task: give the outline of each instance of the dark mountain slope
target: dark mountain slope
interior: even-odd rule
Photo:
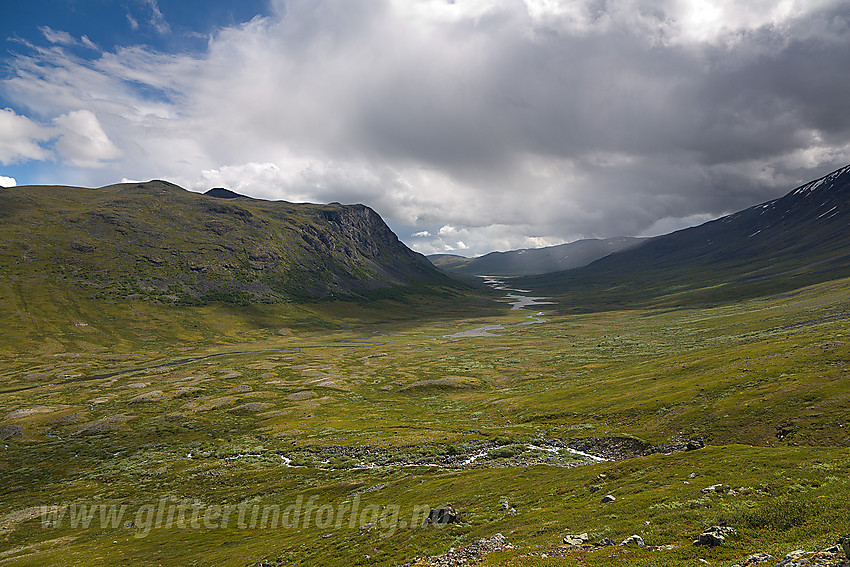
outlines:
[[[0,189],[0,265],[3,271],[81,286],[100,297],[147,297],[167,301],[196,302],[210,300],[236,301],[302,299],[369,294],[390,287],[421,283],[444,284],[451,282],[421,257],[403,245],[375,212],[364,205],[320,205],[265,201],[244,197],[228,191],[225,199],[190,192],[168,182],[154,181],[146,183],[113,185],[97,189],[34,186]]]
[[[645,239],[628,237],[605,239],[587,239],[565,244],[533,249],[522,249],[503,252],[493,252],[477,258],[465,258],[457,255],[441,254],[428,256],[429,260],[438,267],[447,271],[470,275],[518,276],[550,273],[584,266],[613,252],[631,248],[640,244]]]
[[[701,225],[651,239],[637,248],[612,254],[580,269],[521,280],[520,284],[547,290],[552,293],[568,293],[578,301],[604,302],[615,306],[643,300],[651,301],[667,296],[665,301],[677,303],[683,293],[687,301],[698,299],[712,301],[788,289],[850,275],[850,165],[797,188],[784,196]]]

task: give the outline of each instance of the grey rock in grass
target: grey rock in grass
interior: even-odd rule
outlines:
[[[424,523],[426,524],[436,524],[459,523],[462,521],[462,516],[450,506],[444,506],[446,507],[431,509]]]
[[[583,533],[578,535],[572,534],[566,535],[563,539],[563,544],[573,545],[577,546],[585,544],[589,539],[588,533]]]
[[[809,552],[802,550],[796,550],[789,553],[774,566],[777,567],[802,567],[811,564],[811,561],[803,556],[808,554]]]
[[[616,499],[614,496],[609,494],[609,495],[604,496],[601,500],[602,505],[603,504],[615,501]]]
[[[711,485],[702,489],[702,493],[709,493],[713,492],[718,493],[725,493],[730,490],[730,486],[720,483]]]
[[[690,451],[701,449],[705,447],[704,441],[701,439],[693,439],[688,441],[685,450]]]
[[[707,546],[711,547],[720,545],[725,542],[725,537],[719,533],[708,531],[709,532],[704,532],[699,535],[697,540],[694,541],[694,545],[698,545]]]
[[[766,553],[756,553],[748,556],[743,560],[730,567],[752,567],[759,564],[766,563],[774,559],[774,557]]]
[[[611,539],[612,538],[606,537],[604,538],[595,544],[597,545],[596,546],[600,547],[613,546],[617,544]]]
[[[723,544],[727,536],[738,535],[738,530],[734,528],[726,526],[714,526],[700,534],[694,542],[694,545],[715,546]]]
[[[620,545],[625,546],[635,545],[638,547],[645,547],[644,540],[638,535],[633,535],[622,541]]]

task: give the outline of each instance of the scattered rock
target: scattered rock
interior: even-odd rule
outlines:
[[[16,425],[6,425],[1,427],[0,428],[0,440],[13,439],[22,439],[24,436],[24,430],[22,426]]]
[[[704,448],[705,445],[702,439],[693,439],[688,441],[685,450],[690,451]]]
[[[562,542],[565,544],[572,545],[576,545],[576,546],[585,544],[590,538],[586,532],[581,534],[575,535],[571,534],[564,537]]]
[[[713,492],[718,493],[725,493],[731,490],[729,486],[721,483],[717,484],[711,485],[702,489],[702,493],[709,493]]]
[[[642,538],[638,535],[632,535],[619,544],[622,546],[636,545],[638,547],[645,547],[645,544]]]
[[[616,499],[614,496],[609,494],[609,495],[604,496],[601,500],[602,505],[603,504],[615,501]]]
[[[412,561],[401,566],[402,567],[410,567],[416,565],[426,565],[432,567],[453,567],[475,565],[480,564],[484,559],[486,555],[504,548],[512,547],[507,542],[505,537],[502,534],[498,533],[488,539],[481,539],[473,544],[460,549],[450,549],[446,554],[438,556],[418,557]]]
[[[362,535],[367,534],[372,531],[372,529],[377,525],[374,523],[370,523],[363,525],[358,528],[358,535]]]
[[[750,555],[743,560],[731,566],[732,567],[750,567],[764,563],[766,563],[774,559],[774,557],[766,553],[759,553]]]
[[[804,550],[797,550],[787,554],[782,560],[775,565],[775,567],[800,567],[811,564],[809,560],[803,557],[803,556],[810,553]]]
[[[431,509],[428,516],[425,521],[425,525],[430,524],[437,524],[458,523],[462,522],[462,516],[450,506],[444,506],[446,507]]]
[[[723,526],[714,526],[700,534],[694,542],[694,545],[715,546],[723,544],[725,541],[726,536],[736,535],[739,532],[734,528]]]
[[[786,555],[780,562],[776,563],[775,567],[809,567],[813,566],[826,567],[850,567],[850,561],[847,561],[842,552],[833,548],[818,552],[811,552],[803,550],[796,550]]]
[[[690,479],[693,479],[700,475],[696,472],[693,472],[688,475],[689,480]]]
[[[604,538],[595,544],[598,547],[613,546],[617,544],[611,539],[612,538],[607,537]]]

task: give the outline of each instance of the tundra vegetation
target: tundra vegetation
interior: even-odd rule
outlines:
[[[8,274],[3,277],[4,329],[0,416],[5,438],[0,446],[2,559],[8,565],[212,564],[223,565],[396,565],[501,533],[515,546],[486,556],[488,565],[618,565],[691,565],[699,558],[726,565],[757,551],[781,557],[792,548],[826,548],[850,528],[847,511],[850,491],[848,355],[848,279],[834,280],[786,293],[702,306],[658,307],[566,313],[544,311],[544,323],[522,325],[529,313],[498,302],[503,292],[455,291],[455,297],[408,295],[364,305],[348,302],[285,304],[163,306],[144,300],[105,302],[82,295],[64,302],[19,291],[21,283]],[[702,439],[706,447],[597,461],[566,450],[572,439],[633,438],[639,448]],[[677,545],[672,549],[610,548],[543,558],[568,533],[585,533],[594,541],[639,534],[648,545]],[[302,526],[271,525],[275,505],[282,512],[300,498],[340,515],[355,499],[367,514],[328,523],[315,517]],[[161,500],[168,504],[192,502],[197,527],[145,523]],[[414,524],[416,507],[448,504],[462,514],[463,522],[429,529]],[[70,511],[115,504],[127,506],[122,521],[71,525]],[[707,527],[723,522],[741,532],[719,547],[692,546],[692,539]],[[459,331],[498,323],[497,336],[448,338]],[[220,522],[223,508],[246,507],[245,521]],[[247,525],[254,505],[269,511],[266,524]],[[597,445],[596,456],[616,457]],[[602,505],[606,493],[617,499]]]

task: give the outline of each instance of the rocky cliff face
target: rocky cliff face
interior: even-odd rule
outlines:
[[[95,295],[107,297],[137,297],[190,303],[219,300],[242,303],[254,300],[271,301],[353,296],[387,288],[421,283],[442,284],[450,282],[421,257],[402,244],[377,213],[364,205],[320,205],[265,201],[239,196],[224,198],[190,192],[165,182],[114,185],[97,189],[62,187],[19,187],[0,190],[0,263],[29,276],[46,276],[90,290]]]

